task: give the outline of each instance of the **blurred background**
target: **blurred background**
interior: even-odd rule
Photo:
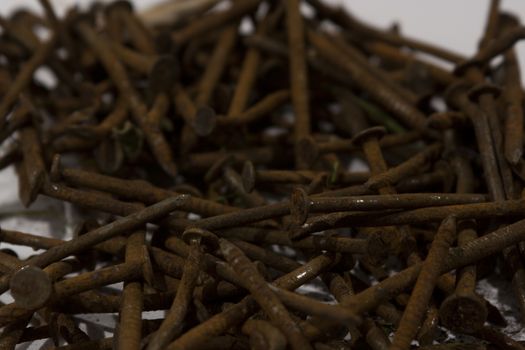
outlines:
[[[403,34],[437,44],[466,55],[471,55],[476,52],[477,44],[484,27],[489,0],[395,0],[325,0],[326,3],[344,6],[361,19],[380,27],[387,28],[393,24],[398,23]],[[6,15],[18,7],[24,6],[40,11],[37,0],[0,0],[0,15]],[[525,0],[502,0],[502,9],[517,14],[525,22]],[[51,0],[59,14],[63,13],[69,7],[74,5],[86,6],[93,1],[87,0]],[[144,10],[167,0],[136,0],[132,1],[137,10]],[[525,40],[517,45],[521,66],[525,68]],[[103,0],[103,4],[111,0]],[[174,2],[187,0],[171,0]]]

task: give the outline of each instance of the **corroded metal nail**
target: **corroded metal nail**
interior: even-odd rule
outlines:
[[[455,292],[447,297],[442,303],[439,310],[441,322],[446,327],[452,330],[465,333],[472,333],[480,329],[485,323],[487,316],[487,310],[484,300],[475,292],[476,270],[476,266],[467,266],[459,271]],[[458,233],[458,246],[466,246],[471,241],[477,238],[476,232],[472,228],[466,227]]]
[[[127,102],[133,117],[144,133],[148,142],[160,165],[169,175],[176,176],[177,172],[177,167],[173,159],[172,152],[164,136],[157,127],[155,127],[148,123],[146,118],[147,112],[147,108],[130,82],[124,67],[113,54],[107,40],[98,36],[91,26],[84,20],[77,22],[77,28],[83,38],[92,48],[106,68],[118,88]]]
[[[120,219],[115,222],[85,234],[75,239],[68,241],[61,245],[53,247],[45,252],[33,257],[28,263],[33,266],[44,267],[54,262],[81,251],[103,241],[116,236],[131,229],[137,228],[146,223],[163,217],[179,207],[184,200],[185,196],[179,197],[171,199],[167,199],[155,205],[148,207],[143,210],[124,218]],[[5,290],[12,276],[2,277],[0,286]]]
[[[202,262],[202,254],[200,244],[201,240],[206,240],[206,232],[203,233],[204,237],[199,236],[200,231],[195,229],[191,229],[184,232],[184,237],[189,240],[190,250],[184,265],[184,269],[180,284],[179,284],[175,298],[172,305],[160,327],[150,341],[148,345],[148,350],[162,349],[181,333],[183,322],[186,316],[197,280]]]
[[[392,343],[391,349],[405,349],[410,346],[411,341],[416,335],[419,328],[427,305],[440,272],[441,265],[443,263],[449,247],[455,239],[456,233],[456,218],[452,216],[447,218],[442,222],[430,249],[428,256],[423,264],[411,296],[395,333]]]
[[[334,63],[339,65],[352,75],[359,84],[376,99],[398,116],[403,123],[417,130],[423,130],[426,124],[424,115],[408,103],[398,97],[396,93],[383,86],[374,76],[366,76],[357,65],[353,65],[347,60],[341,60],[340,50],[328,41],[326,37],[320,34],[309,31],[308,35],[311,42],[319,51]],[[381,86],[380,91],[376,88]]]
[[[117,340],[117,349],[140,349],[142,335],[141,324],[143,304],[143,284],[139,281],[129,281],[124,284],[119,320]],[[142,264],[141,248],[145,245],[145,231],[139,230],[130,235],[126,244],[125,261],[131,264]]]
[[[219,243],[221,251],[228,262],[234,269],[246,282],[245,287],[249,289],[251,294],[272,321],[283,333],[286,337],[292,348],[299,349],[308,349],[312,347],[306,339],[305,339],[300,330],[293,320],[289,316],[288,312],[271,289],[266,283],[256,270],[249,259],[245,256],[239,248],[225,240],[221,239]]]
[[[56,36],[52,36],[47,42],[39,44],[39,45],[31,59],[24,65],[11,85],[6,95],[2,97],[2,101],[0,104],[0,126],[4,127],[8,113],[20,94],[27,86],[30,83],[34,73],[46,60],[55,46],[56,42]]]
[[[217,334],[221,334],[225,330],[234,325],[241,322],[245,319],[255,310],[256,304],[254,300],[249,298],[245,298],[239,303],[214,316],[207,321],[187,332],[169,346],[168,349],[185,348],[191,348],[200,344],[208,338]],[[288,289],[294,289],[315,277],[334,262],[333,257],[322,255],[313,259],[299,268],[277,279],[274,283],[277,287]]]
[[[24,266],[12,275],[10,282],[10,290],[16,304],[25,309],[36,309],[44,305],[49,301],[53,294],[53,287],[52,282],[47,274],[41,269],[35,266]]]

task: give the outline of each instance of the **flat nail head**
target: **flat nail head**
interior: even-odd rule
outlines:
[[[198,227],[192,227],[185,230],[182,235],[182,239],[189,244],[191,241],[196,240],[202,244],[208,246],[213,249],[219,248],[219,239],[216,235],[209,231]]]
[[[481,83],[472,87],[467,93],[470,100],[475,101],[477,101],[481,95],[488,94],[492,95],[496,98],[500,95],[501,91],[502,90],[498,87],[494,85],[486,83]]]
[[[291,195],[290,202],[290,212],[293,222],[298,226],[303,225],[306,221],[308,217],[309,211],[309,200],[308,195],[304,189],[298,187],[293,190]]]
[[[363,144],[362,143],[371,138],[375,138],[379,141],[387,132],[385,128],[381,126],[377,126],[375,127],[368,128],[360,132],[352,138],[352,142],[355,146],[359,146]]]
[[[10,281],[10,288],[11,294],[17,304],[22,307],[29,310],[36,309],[46,304],[52,296],[53,286],[49,276],[41,269],[35,266],[29,266],[29,265],[21,268],[13,275]]]
[[[296,148],[297,158],[302,160],[306,165],[312,165],[317,159],[319,155],[319,148],[315,140],[311,137],[303,137],[297,142]]]
[[[487,318],[488,312],[483,299],[476,295],[460,295],[452,294],[443,301],[440,307],[439,314],[441,322],[445,327],[452,331],[457,332],[470,334],[482,328]]]
[[[217,121],[217,117],[214,109],[210,107],[206,106],[200,106],[197,111],[192,126],[196,133],[200,136],[208,136],[215,128]]]
[[[255,186],[255,169],[253,163],[250,161],[246,161],[243,165],[242,174],[242,178],[243,186],[246,192],[248,193],[252,192]]]

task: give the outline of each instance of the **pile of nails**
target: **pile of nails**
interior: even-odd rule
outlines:
[[[171,1],[146,14],[135,12],[130,2],[96,3],[86,9],[74,8],[58,17],[50,0],[40,0],[43,16],[22,9],[0,20],[0,115],[1,169],[14,165],[18,176],[20,201],[28,208],[38,197],[50,197],[81,209],[84,216],[70,241],[6,228],[0,231],[1,242],[34,248],[36,253],[26,260],[7,250],[0,251],[0,293],[10,293],[14,301],[0,306],[0,349],[12,349],[22,343],[50,338],[58,349],[394,349],[524,349],[524,345],[504,331],[506,320],[499,309],[479,293],[479,281],[498,274],[525,318],[525,201],[520,197],[525,184],[525,162],[523,158],[523,92],[514,45],[525,33],[517,17],[501,11],[498,0],[491,1],[478,52],[471,58],[404,35],[398,29],[380,30],[320,0]],[[80,314],[115,314],[117,325],[97,339],[78,326]]]

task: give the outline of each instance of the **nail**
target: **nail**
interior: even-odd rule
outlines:
[[[166,215],[176,209],[186,197],[182,196],[171,199],[168,199],[146,208],[143,210],[124,218],[116,220],[115,222],[92,231],[72,240],[66,242],[59,246],[53,247],[45,252],[35,256],[28,262],[31,266],[44,267],[59,260],[88,248],[96,244],[108,239],[119,235],[130,230],[137,228],[145,223],[153,221]],[[2,290],[6,289],[11,276],[2,277],[0,286]]]
[[[270,114],[290,100],[290,90],[278,90],[268,94],[249,108],[237,113],[233,113],[225,117],[220,117],[217,121],[219,125],[246,125],[254,122]]]
[[[321,303],[311,298],[269,285],[272,291],[276,294],[283,304],[293,309],[304,312],[310,315],[320,317],[340,323],[347,324],[357,324],[361,322],[361,319],[350,310],[340,306]]]
[[[360,86],[365,91],[386,108],[399,118],[400,121],[414,129],[420,131],[424,130],[426,123],[426,119],[424,115],[404,100],[400,98],[397,94],[389,88],[385,86],[375,77],[364,72],[356,65],[347,60],[341,60],[342,56],[340,50],[334,45],[330,43],[328,39],[324,35],[315,33],[310,31],[308,34],[310,41],[319,52],[322,55],[328,60],[344,69]]]
[[[232,240],[242,240],[248,242],[253,242],[257,244],[273,244],[289,246],[297,249],[306,250],[322,250],[350,254],[371,254],[373,244],[371,240],[356,238],[329,236],[311,236],[298,240],[291,241],[284,232],[272,230],[250,227],[241,227],[222,230],[218,234],[222,237]],[[255,258],[251,257],[255,260],[262,260],[261,257]]]
[[[263,277],[259,274],[252,262],[244,255],[241,250],[231,243],[223,239],[219,241],[221,251],[227,261],[245,282],[245,286],[270,319],[283,333],[286,337],[291,347],[295,349],[307,349],[311,348],[309,342],[305,339],[297,325],[290,317],[288,312],[284,306],[267,284]]]
[[[392,343],[391,349],[405,349],[409,347],[411,342],[416,335],[424,316],[424,311],[427,307],[433,291],[436,281],[440,274],[441,267],[447,254],[449,246],[455,241],[456,231],[456,218],[452,216],[444,220],[441,224],[436,235],[426,259],[423,263],[414,288],[394,336]]]
[[[328,172],[323,172],[307,170],[256,170],[252,162],[248,161],[243,164],[242,176],[243,186],[246,192],[251,192],[257,184],[306,184],[310,183],[316,178]],[[369,177],[369,173],[365,172],[343,172],[345,173],[336,174],[336,182],[341,184],[356,183],[361,183],[366,181]]]
[[[439,310],[440,318],[443,325],[449,329],[458,332],[470,334],[479,330],[482,328],[487,318],[487,310],[484,300],[475,292],[476,276],[476,266],[467,266],[458,271],[456,287],[454,293],[448,296],[442,303]],[[477,238],[475,230],[466,226],[458,233],[458,246],[462,247],[466,247],[469,243]]]
[[[353,61],[369,74],[369,75],[374,76],[380,80],[392,90],[396,92],[399,96],[408,102],[413,105],[417,105],[420,98],[412,92],[396,82],[382,69],[371,64],[365,56],[349,43],[340,35],[335,35],[333,39],[334,42],[341,51],[348,59]]]
[[[499,168],[499,171],[503,189],[507,198],[514,198],[514,186],[510,168],[504,156],[503,143],[503,134],[501,130],[500,121],[498,114],[498,109],[495,98],[500,94],[500,90],[498,88],[485,83],[481,83],[473,87],[469,93],[469,97],[479,103],[480,108],[484,111],[488,121],[492,138],[493,148]]]
[[[89,336],[80,329],[72,318],[62,313],[57,314],[53,312],[51,321],[52,327],[57,329],[57,339],[59,334],[68,344],[77,344],[86,342],[90,341]]]
[[[30,117],[28,108],[24,105],[21,105],[14,109],[7,123],[4,128],[0,133],[0,144],[1,144],[16,131],[20,129],[29,123]],[[6,84],[10,86],[10,82]]]
[[[10,289],[12,297],[14,298],[17,305],[25,309],[38,309],[47,303],[53,294],[53,285],[48,275],[44,271],[37,267],[33,266],[24,266],[14,273],[10,280]]]
[[[30,317],[26,317],[12,323],[4,327],[4,328],[0,337],[0,345],[5,349],[15,349],[18,343],[23,343],[23,337],[26,332],[28,328],[26,328],[30,320]]]
[[[395,184],[405,177],[413,174],[425,164],[438,155],[442,146],[438,142],[427,147],[415,155],[404,162],[394,167],[393,167],[382,173],[371,177],[364,185],[368,188],[373,189],[377,189],[384,186]]]
[[[214,90],[216,87],[223,72],[236,40],[238,33],[238,28],[237,24],[229,26],[222,31],[218,39],[209,62],[198,84],[198,92],[195,103],[198,107],[204,106],[210,103],[210,99]]]
[[[521,101],[523,93],[521,87],[520,73],[515,50],[511,49],[505,53],[504,60],[504,88],[502,92],[503,98],[507,103],[506,112],[506,117],[504,127],[504,142],[505,156],[508,162],[514,165],[517,164],[523,153],[523,145],[518,141],[523,139],[523,110]]]
[[[502,217],[511,217],[515,215],[519,215],[522,205],[520,201],[510,201],[481,203],[477,204],[468,204],[416,209],[394,214],[377,212],[367,213],[332,213],[317,216],[309,220],[299,228],[294,229],[293,235],[299,237],[307,235],[314,232],[341,227],[346,227],[350,225],[373,227],[395,225],[414,224],[440,221],[450,215],[457,215],[458,219],[476,219]]]
[[[485,28],[483,32],[483,36],[480,40],[478,46],[481,49],[489,45],[491,41],[495,39],[497,32],[499,24],[500,10],[500,6],[501,0],[491,0],[490,3],[487,15],[487,20],[485,24]]]
[[[285,272],[290,272],[301,266],[295,260],[291,259],[279,254],[275,253],[270,250],[261,247],[254,244],[249,243],[239,239],[229,239],[231,243],[235,244],[238,248],[242,250],[244,254],[253,261],[259,261],[268,266],[269,267]]]
[[[119,319],[117,341],[117,349],[140,349],[142,337],[142,323],[143,297],[143,286],[141,281],[128,281],[124,283],[124,288],[122,292],[122,297],[121,306],[119,314]],[[145,233],[142,229],[133,233],[128,237],[126,245],[125,260],[126,263],[139,265],[143,263],[141,251],[145,245]]]
[[[153,96],[163,93],[170,94],[177,81],[180,80],[180,64],[177,59],[170,55],[160,55],[151,67],[148,73],[149,86]],[[165,99],[169,99],[167,95]]]
[[[452,249],[445,260],[445,265],[440,273],[444,273],[465,266],[469,265],[495,253],[500,251],[506,247],[511,246],[522,239],[525,231],[525,221],[520,221],[507,227],[499,229],[473,241],[466,248],[458,247]],[[414,283],[421,268],[421,264],[416,264],[388,278],[347,300],[343,303],[349,307],[353,307],[361,311],[370,310],[379,305],[381,301],[386,300],[409,287]]]
[[[486,195],[476,194],[441,194],[437,193],[419,194],[395,194],[375,195],[344,197],[313,197],[307,196],[304,190],[297,189],[292,192],[290,203],[290,212],[296,222],[301,225],[306,221],[308,213],[353,211],[361,211],[374,210],[422,208],[433,206],[444,206],[458,204],[480,203],[487,200]]]
[[[391,344],[389,339],[383,330],[375,324],[375,322],[368,318],[363,325],[365,331],[366,331],[365,335],[366,341],[371,348],[375,350],[387,350]]]
[[[229,282],[237,286],[243,286],[242,282],[232,268],[223,261],[208,253],[205,253],[202,260],[203,264],[203,270],[210,274],[212,277],[216,275],[228,282]],[[190,252],[190,247],[183,241],[175,237],[170,237],[165,243],[166,248],[183,257],[187,258]],[[213,233],[199,228],[195,228],[191,230],[198,230],[202,236],[207,235],[213,238],[215,242],[217,239]],[[203,280],[210,279],[206,275],[201,275],[201,279]],[[233,289],[231,285],[227,288]],[[213,245],[217,245],[216,241]]]
[[[48,58],[56,43],[56,39],[53,35],[46,43],[40,43],[32,56],[23,66],[12,83],[6,95],[4,95],[0,104],[0,124],[3,128],[6,122],[7,116],[12,106],[18,98],[20,94],[31,82],[34,73]]]
[[[140,265],[132,264],[120,264],[92,272],[88,272],[56,283],[54,285],[54,293],[53,298],[57,300],[72,295],[101,286],[119,282],[139,277],[141,273]],[[30,309],[22,308],[15,303],[0,307],[0,324],[4,325],[27,315],[31,315],[35,309]]]
[[[113,52],[119,59],[119,60],[129,68],[138,72],[146,75],[151,72],[156,60],[156,55],[148,55],[143,53],[132,49],[115,40],[108,42],[111,47]]]
[[[204,34],[213,32],[229,23],[231,23],[241,18],[255,10],[259,4],[261,0],[249,0],[233,4],[228,10],[202,17],[199,21],[194,21],[189,25],[178,31],[172,34],[172,38],[178,45],[182,45],[188,42],[193,38],[200,36]]]
[[[20,133],[20,144],[23,157],[23,164],[20,165],[25,168],[24,173],[26,174],[28,187],[26,192],[22,193],[22,201],[25,207],[27,207],[32,204],[40,192],[43,186],[47,176],[46,167],[44,163],[43,156],[42,147],[40,143],[39,137],[36,131],[33,127],[27,126],[22,129]]]
[[[167,349],[188,349],[193,348],[210,338],[243,321],[256,310],[256,304],[254,300],[248,297],[244,299],[240,302],[218,314],[215,315],[207,321],[191,329],[169,345]],[[292,272],[277,279],[274,283],[278,287],[286,289],[295,289],[307,281],[313,279],[323,270],[333,263],[333,258],[325,255],[320,255]]]
[[[321,16],[329,18],[336,23],[347,29],[354,31],[360,34],[363,38],[374,39],[396,46],[405,46],[421,52],[429,54],[450,62],[455,63],[462,61],[464,58],[459,54],[432,44],[408,37],[402,36],[394,32],[384,31],[379,31],[370,25],[360,21],[351,14],[346,11],[323,4],[320,0],[308,0],[319,13]]]
[[[290,87],[292,103],[294,111],[295,120],[294,125],[294,140],[296,156],[296,165],[301,169],[305,169],[311,164],[308,159],[304,159],[300,150],[300,144],[305,139],[310,138],[311,128],[308,85],[308,74],[306,62],[305,35],[303,19],[299,11],[300,0],[286,0],[285,5],[287,24],[287,34],[289,49]]]
[[[195,133],[199,136],[208,136],[214,129],[217,122],[215,112],[213,109],[207,106],[203,106],[198,108],[194,105],[187,92],[180,84],[177,84],[175,88],[175,99],[176,107],[182,117],[184,118],[186,125],[192,128]]]
[[[166,173],[174,177],[177,173],[177,167],[173,159],[171,149],[163,135],[159,129],[154,127],[147,122],[147,109],[145,105],[131,83],[123,66],[113,53],[107,40],[97,35],[96,33],[84,19],[77,23],[76,27],[82,37],[93,50],[98,57],[122,95],[126,100],[129,108],[135,121],[144,133],[147,141],[159,164]]]
[[[123,30],[127,32],[129,38],[137,49],[146,54],[154,54],[156,50],[153,44],[153,39],[152,35],[149,31],[139,20],[134,14],[132,3],[125,0],[120,0],[114,2],[107,7],[107,11],[110,12],[110,16],[116,16],[115,20],[122,19]]]
[[[176,296],[170,309],[167,313],[160,327],[152,338],[147,349],[152,350],[162,349],[178,336],[182,331],[183,322],[186,316],[197,280],[201,266],[202,253],[200,249],[200,242],[207,239],[206,233],[200,231],[195,229],[190,229],[183,232],[183,237],[187,238],[190,245],[190,249],[186,260],[184,264],[184,270],[181,281],[178,287]]]
[[[55,263],[50,265],[43,270],[37,267],[25,265],[21,261],[15,264],[19,266],[12,266],[11,272],[14,278],[10,281],[11,292],[15,302],[4,306],[0,308],[1,320],[5,324],[30,317],[35,310],[43,306],[52,300],[56,294],[52,283],[62,277],[78,269],[79,267],[78,261],[70,259]]]
[[[466,115],[464,113],[456,111],[447,111],[443,112],[438,112],[431,114],[428,118],[428,125],[429,127],[441,130],[452,129],[462,126],[466,125],[468,120]]]
[[[153,204],[160,201],[181,194],[176,192],[170,191],[153,185],[143,180],[129,180],[118,178],[78,169],[69,168],[61,169],[61,175],[65,181],[74,185],[93,189],[110,193],[130,199],[140,201],[146,204]],[[188,210],[204,216],[210,216],[222,214],[229,212],[237,211],[237,208],[219,204],[212,201],[191,196],[187,198],[188,202]]]
[[[500,348],[511,349],[520,349],[524,346],[519,342],[512,339],[512,338],[493,327],[488,326],[484,326],[481,330],[475,333],[475,337],[481,339],[490,343]]]
[[[382,42],[377,41],[375,42],[366,42],[362,44],[367,51],[376,55],[389,62],[405,66],[412,62],[423,65],[431,76],[433,80],[443,86],[448,86],[458,79],[450,72],[432,63],[422,59],[411,53],[406,52],[395,46]]]
[[[416,338],[419,343],[424,346],[432,345],[434,339],[436,339],[439,333],[439,310],[432,302],[428,310],[427,310],[425,318],[417,335]]]
[[[48,21],[54,33],[59,37],[62,44],[67,50],[69,58],[74,55],[75,51],[71,36],[65,27],[65,24],[59,20],[53,7],[49,0],[39,0],[39,1],[45,12]]]
[[[473,67],[483,66],[489,63],[492,59],[510,48],[518,41],[525,38],[525,27],[517,26],[517,27],[510,29],[503,34],[499,36],[497,40],[493,40],[484,47],[479,50],[474,56],[469,59],[464,60],[457,65],[455,71],[458,75]]]
[[[261,62],[261,52],[256,48],[249,48],[244,57],[240,73],[238,78],[233,96],[229,106],[227,114],[228,118],[240,114],[245,111],[249,101],[250,96],[257,78],[257,74],[259,70],[259,66]],[[275,27],[275,22],[282,16],[283,6],[278,6],[273,12],[269,12],[257,26],[256,33],[260,34],[264,34],[269,30]]]

